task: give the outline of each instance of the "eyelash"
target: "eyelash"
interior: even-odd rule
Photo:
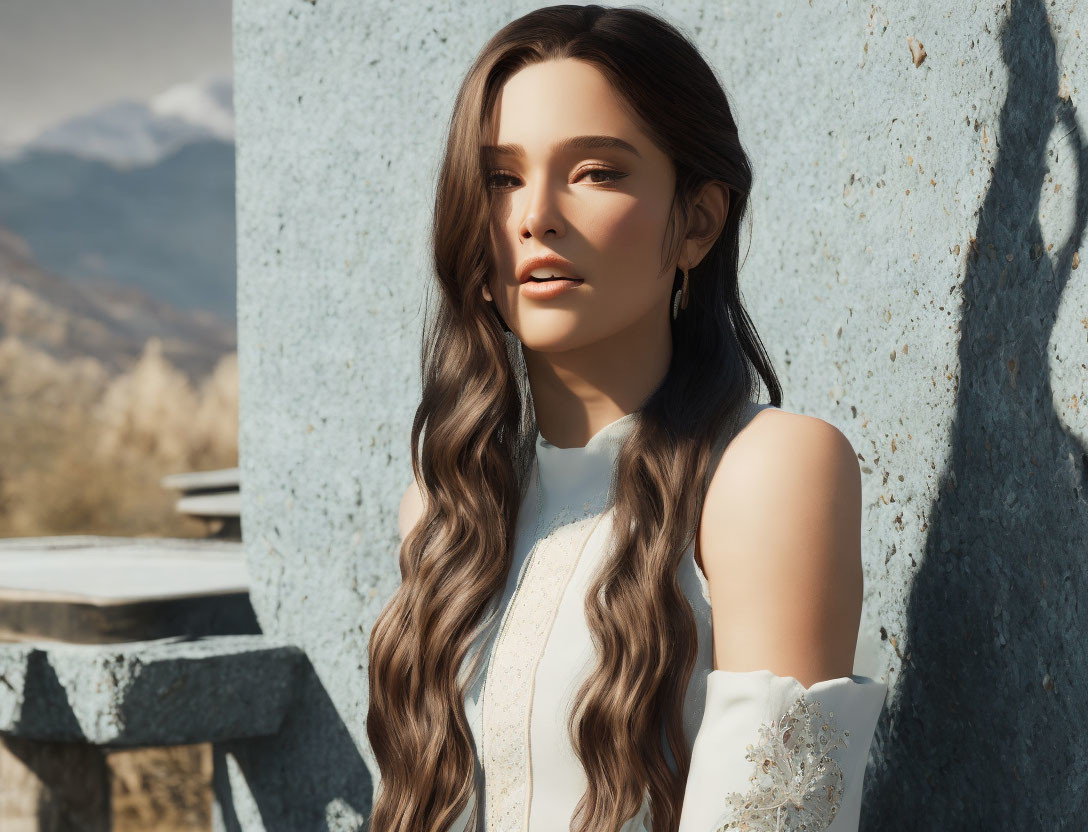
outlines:
[[[606,184],[617,180],[626,176],[626,174],[603,167],[584,168],[580,175],[585,175],[596,173],[607,174],[610,178],[603,182],[591,183],[594,184]],[[489,189],[496,190],[500,190],[503,188],[491,184],[495,178],[508,178],[517,179],[513,175],[500,170],[494,170],[487,173],[486,179]]]

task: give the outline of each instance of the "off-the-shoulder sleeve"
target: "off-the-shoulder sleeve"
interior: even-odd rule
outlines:
[[[708,674],[704,714],[694,744],[678,832],[725,832],[744,829],[753,832],[858,832],[863,779],[870,746],[887,691],[887,684],[858,674],[820,681],[806,688],[793,676],[779,676],[768,670],[740,671],[713,670]]]

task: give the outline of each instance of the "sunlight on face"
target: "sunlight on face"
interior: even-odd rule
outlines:
[[[525,153],[488,153],[486,169],[493,200],[491,231],[497,271],[488,287],[506,323],[527,349],[563,352],[619,335],[630,337],[634,330],[666,327],[675,264],[663,264],[663,245],[675,180],[673,163],[640,129],[604,76],[590,63],[566,58],[528,66],[506,81],[496,107],[494,145],[519,144]],[[584,283],[549,300],[530,298],[517,281],[517,268],[531,257],[551,252],[565,258]],[[618,147],[592,148],[554,146],[567,138],[588,135],[614,137],[632,145],[636,152]]]

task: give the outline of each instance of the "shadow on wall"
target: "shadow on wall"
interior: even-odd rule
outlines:
[[[240,832],[257,829],[269,832],[300,832],[304,830],[362,829],[372,810],[371,801],[373,778],[355,742],[308,658],[301,673],[295,707],[290,710],[278,735],[233,742],[217,743],[214,748],[213,786],[217,797],[213,827],[217,832]]]
[[[1063,427],[1053,407],[1048,365],[1048,342],[1088,217],[1088,152],[1070,101],[1058,97],[1059,68],[1045,9],[1040,0],[1014,0],[999,37],[1009,80],[999,128],[1001,143],[968,261],[958,355],[961,369],[948,468],[928,514],[929,533],[908,604],[901,680],[876,732],[872,778],[867,784],[862,829],[916,830],[920,812],[943,829],[1058,829],[1087,810],[1082,726],[1088,679],[1083,657],[1088,628],[1076,605],[1085,595],[1088,530],[1088,449]],[[1036,216],[1048,172],[1047,143],[1053,130],[1063,138],[1056,152],[1073,154],[1076,171],[1075,213],[1069,238],[1048,248]]]

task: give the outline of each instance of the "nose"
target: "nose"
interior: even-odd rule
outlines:
[[[557,236],[562,234],[563,223],[555,190],[546,182],[540,182],[532,188],[519,229],[520,236],[523,240],[529,237],[541,238],[549,231],[555,232]]]

